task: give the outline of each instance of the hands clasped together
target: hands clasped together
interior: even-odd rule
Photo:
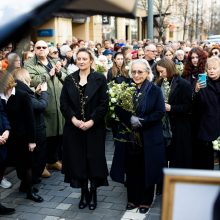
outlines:
[[[94,121],[92,120],[87,121],[85,122],[81,120],[79,120],[75,117],[72,117],[72,122],[75,126],[84,131],[88,130],[90,128],[94,125]]]

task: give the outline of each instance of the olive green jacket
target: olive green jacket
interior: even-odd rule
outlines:
[[[66,70],[63,67],[60,72],[60,73],[52,77],[50,76],[46,67],[38,60],[36,56],[34,56],[34,57],[28,60],[24,63],[24,68],[28,70],[30,74],[31,78],[31,86],[35,87],[40,83],[46,81],[48,86],[48,90],[47,91],[49,95],[48,100],[48,105],[45,111],[44,115],[46,127],[46,136],[49,137],[60,135],[62,135],[63,131],[64,119],[60,111],[60,97],[62,86],[62,84],[67,74]],[[48,59],[52,66],[55,66],[55,62],[53,60],[49,59]]]

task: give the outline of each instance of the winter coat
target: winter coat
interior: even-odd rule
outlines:
[[[71,120],[74,115],[78,120],[83,120],[80,95],[78,86],[80,81],[79,74],[79,70],[66,77],[61,94],[60,101],[61,111],[65,119],[65,123],[63,135],[63,172],[65,176],[65,182],[69,182],[72,187],[80,187],[80,181],[83,180],[96,178],[94,179],[98,180],[98,186],[107,185],[107,177],[108,173],[105,155],[105,117],[108,107],[108,102],[107,85],[105,76],[91,70],[91,71],[88,77],[84,95],[85,106],[84,107],[84,113],[85,121],[92,119],[95,125],[86,131],[84,131],[74,126]]]

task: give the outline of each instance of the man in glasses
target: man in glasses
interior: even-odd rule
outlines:
[[[47,145],[47,161],[48,165],[47,168],[51,169],[62,170],[62,165],[59,161],[58,152],[60,151],[62,143],[62,139],[64,120],[60,111],[60,100],[59,102],[63,82],[66,76],[66,72],[64,68],[61,67],[61,61],[56,62],[48,57],[49,51],[47,43],[41,40],[36,43],[34,49],[35,53],[35,57],[31,58],[24,63],[24,67],[28,70],[31,76],[31,86],[34,86],[36,88],[39,83],[47,82],[49,96],[48,105],[44,114],[45,118],[46,129]],[[49,171],[45,168],[42,177],[49,177],[50,175]]]
[[[155,45],[151,43],[151,45],[150,43],[147,47],[146,45],[144,52],[145,52],[145,58],[148,62],[155,77],[156,75],[156,61],[155,61],[157,53],[157,49]]]

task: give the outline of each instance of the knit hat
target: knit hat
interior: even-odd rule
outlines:
[[[66,53],[72,50],[71,49],[68,45],[63,45],[62,47],[61,45],[60,52],[62,56],[66,56]]]
[[[108,55],[110,54],[113,55],[112,51],[110,49],[106,49],[103,53],[103,55],[107,56]]]

